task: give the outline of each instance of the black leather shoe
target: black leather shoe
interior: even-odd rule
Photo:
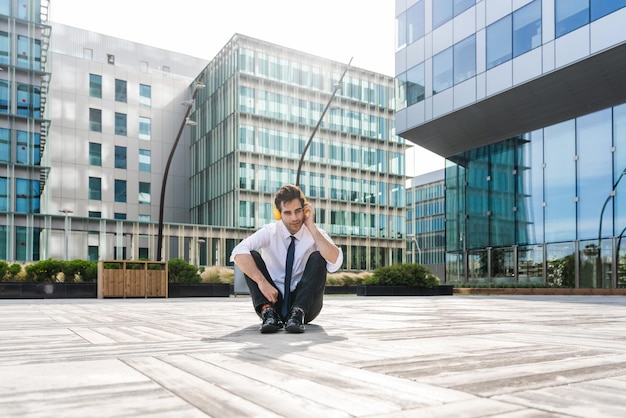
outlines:
[[[304,322],[304,316],[305,316],[304,312],[301,308],[295,307],[291,312],[286,322],[286,326],[285,328],[287,332],[292,333],[303,333],[305,329]]]
[[[282,328],[283,324],[278,314],[275,309],[271,307],[267,307],[262,311],[261,315],[262,323],[260,329],[260,333],[273,333]]]

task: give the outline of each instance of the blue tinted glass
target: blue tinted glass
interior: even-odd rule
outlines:
[[[407,35],[407,39],[409,45],[414,42],[418,39],[424,36],[425,26],[425,20],[424,1],[421,1],[416,4],[412,6],[407,10],[406,15]]]
[[[433,57],[433,94],[435,94],[453,86],[453,53],[452,48],[449,48],[438,54]]]
[[[577,119],[577,132],[578,142],[577,146],[578,162],[578,194],[579,198],[578,209],[579,218],[578,225],[578,239],[587,239],[598,238],[600,223],[601,206],[609,198],[612,187],[612,108],[601,111],[586,115]],[[612,205],[607,204],[602,219],[602,235],[607,237],[612,235]]]
[[[556,0],[555,9],[555,35],[558,37],[570,32],[589,23],[589,0]]]
[[[541,45],[542,28],[541,23],[541,1],[536,0],[513,13],[513,57],[516,57]]]
[[[396,48],[401,48],[406,46],[407,42],[407,35],[406,12],[399,15],[396,19]]]
[[[613,130],[615,151],[613,156],[614,162],[614,172],[613,176],[615,183],[626,170],[626,104],[615,107],[613,110]],[[626,174],[624,174],[616,188],[616,192],[614,204],[615,210],[615,228],[614,235],[618,236],[626,226]],[[626,240],[622,240],[622,248],[626,250]]]
[[[452,19],[453,15],[453,5],[452,0],[439,0],[433,2],[433,29],[434,29],[440,26],[444,23]]]
[[[120,202],[125,203],[126,201],[127,190],[126,185],[126,181],[124,180],[115,180],[114,189],[115,194],[114,199],[115,197],[115,202]]]
[[[473,6],[475,4],[475,0],[454,0],[453,8],[454,16],[456,16]]]
[[[575,121],[571,120],[544,129],[544,155],[546,166],[544,170],[545,199],[546,205],[544,213],[545,219],[545,240],[550,243],[575,239],[576,231],[576,170],[574,157],[576,153],[575,148]]]
[[[424,64],[422,63],[417,66],[412,68],[408,70],[407,74],[406,93],[407,105],[411,105],[423,100],[424,100],[425,93]]]
[[[593,21],[613,12],[617,10],[626,6],[626,0],[591,0],[590,4],[591,14],[591,20]]]
[[[486,53],[487,57],[487,70],[509,60],[512,58],[512,19],[510,14],[487,27],[486,35],[487,49]]]
[[[473,35],[454,45],[454,56],[453,60],[454,66],[454,85],[472,77],[476,74],[476,49],[475,36]]]

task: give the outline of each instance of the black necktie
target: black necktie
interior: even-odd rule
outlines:
[[[292,273],[292,269],[294,260],[295,242],[295,237],[290,235],[291,242],[288,248],[285,269],[285,284],[284,289],[282,309],[282,314],[285,318],[287,315],[290,303],[290,293]]]

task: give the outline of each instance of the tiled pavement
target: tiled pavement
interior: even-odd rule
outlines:
[[[626,298],[620,296],[364,297],[327,295],[321,315],[301,334],[260,335],[249,297],[173,299],[0,300],[0,417],[363,417],[626,417]]]

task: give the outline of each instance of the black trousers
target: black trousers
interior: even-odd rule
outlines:
[[[307,261],[303,275],[296,288],[290,295],[291,305],[287,311],[290,312],[293,307],[299,307],[303,309],[305,313],[305,323],[308,323],[318,316],[323,306],[323,298],[326,282],[327,273],[326,266],[326,261],[318,251],[312,253]],[[246,282],[250,291],[254,308],[260,317],[262,305],[271,304],[259,289],[257,284],[245,274]],[[264,261],[258,252],[252,250],[251,254],[258,268],[271,285],[278,289],[269,274]],[[282,294],[279,289],[279,297],[274,307],[280,316],[283,301]]]

